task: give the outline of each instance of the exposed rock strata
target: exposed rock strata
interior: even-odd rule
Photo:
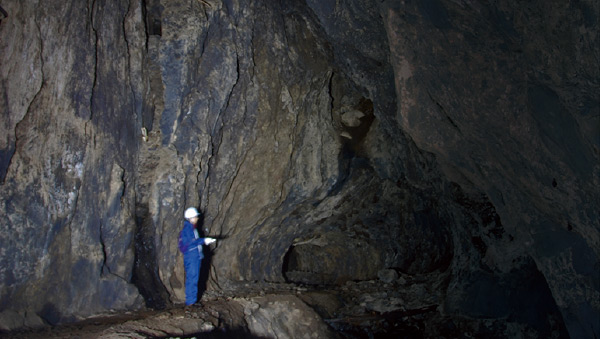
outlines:
[[[504,319],[514,331],[531,330],[540,335],[563,332],[562,321],[572,337],[589,337],[600,333],[599,218],[599,137],[598,4],[588,1],[566,4],[539,1],[526,4],[449,1],[402,2],[266,1],[124,1],[2,2],[8,15],[0,23],[1,92],[0,159],[0,246],[0,324],[3,329],[66,322],[109,311],[168,306],[182,301],[184,275],[176,241],[184,208],[194,205],[204,210],[204,233],[226,237],[211,249],[209,290],[235,293],[259,282],[341,286],[396,273],[405,282],[391,282],[384,298],[379,290],[363,300],[370,310],[381,313],[397,312],[400,304],[422,309],[437,305],[428,325],[442,325],[451,316],[457,324],[488,324],[485,319]],[[436,281],[432,304],[416,304],[425,295],[414,278],[425,275]],[[380,301],[391,295],[398,303],[382,305]]]

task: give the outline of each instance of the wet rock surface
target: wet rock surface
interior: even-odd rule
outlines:
[[[3,0],[0,34],[0,328],[5,330],[69,324],[98,315],[154,309],[157,313],[135,314],[136,320],[102,328],[106,335],[139,332],[151,336],[183,336],[187,333],[215,333],[223,328],[259,336],[306,334],[288,322],[315,329],[324,336],[358,337],[391,334],[400,336],[599,337],[600,302],[599,146],[598,2],[573,2],[385,1],[291,1],[139,0],[42,2]],[[203,210],[203,233],[221,238],[206,251],[203,283],[207,290],[206,305],[190,317],[174,306],[183,301],[184,266],[176,245],[184,209],[190,205]]]

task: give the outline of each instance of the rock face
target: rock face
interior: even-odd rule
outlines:
[[[572,337],[598,336],[600,323],[591,319],[576,324],[574,319],[584,319],[592,315],[598,318],[599,292],[598,192],[599,98],[597,94],[600,76],[598,65],[597,30],[599,7],[589,2],[566,5],[555,2],[533,2],[524,7],[504,2],[493,8],[475,4],[430,1],[419,4],[390,5],[384,14],[394,69],[398,102],[397,121],[421,149],[434,153],[445,174],[464,188],[475,187],[488,198],[495,211],[491,224],[504,229],[480,238],[482,261],[486,270],[508,272],[519,257],[530,257],[545,278],[560,309]],[[464,281],[454,278],[450,285],[458,287],[470,298],[461,298],[464,303],[474,295],[463,286],[481,286],[480,272]],[[452,306],[456,311],[470,313],[472,305]]]
[[[1,3],[7,15],[0,23],[1,100],[0,149],[0,328],[6,329],[68,322],[103,312],[165,307],[183,301],[184,271],[176,241],[185,207],[196,206],[202,209],[204,234],[223,237],[207,254],[208,290],[234,293],[258,282],[337,286],[380,278],[390,285],[399,302],[371,308],[382,314],[430,297],[438,312],[442,317],[471,320],[498,332],[498,323],[542,336],[554,334],[587,337],[600,336],[600,229],[597,205],[600,198],[600,82],[597,2],[483,2],[440,0],[420,1],[246,1],[184,0],[27,2],[12,0]],[[413,293],[418,286],[406,277],[431,277],[436,291]],[[266,319],[281,305],[243,306]],[[269,335],[258,324],[254,334]]]

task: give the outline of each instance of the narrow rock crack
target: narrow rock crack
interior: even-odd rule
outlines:
[[[88,125],[93,119],[95,114],[94,109],[95,92],[97,88],[98,74],[98,58],[99,60],[98,51],[99,35],[95,25],[96,4],[96,0],[92,0],[92,2],[89,9],[90,15],[89,21],[94,41],[94,49],[93,72],[93,76],[92,85],[89,104],[90,110],[90,115],[88,120],[85,124],[85,136],[89,138],[93,132],[88,130]],[[95,139],[93,145],[95,148]],[[90,133],[88,136],[88,132]]]

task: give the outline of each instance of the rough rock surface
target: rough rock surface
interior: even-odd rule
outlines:
[[[39,330],[23,330],[11,333],[8,338],[55,338],[74,337],[97,338],[178,338],[182,337],[223,338],[331,338],[336,336],[319,315],[298,297],[291,294],[270,295],[236,298],[219,298],[205,302],[203,307],[192,307],[188,309],[177,308],[160,311],[128,312],[127,314],[91,318],[77,324],[65,325]]]
[[[409,330],[436,336],[476,330],[479,335],[600,337],[600,220],[597,207],[600,200],[600,60],[597,1],[532,1],[525,3],[445,0],[413,1],[334,1],[140,0],[43,2],[8,0],[0,4],[7,14],[0,21],[0,262],[0,330],[66,323],[98,314],[149,308],[161,309],[182,302],[184,274],[176,240],[186,206],[202,209],[204,233],[223,238],[207,251],[208,291],[233,296],[266,283],[306,285],[319,297],[305,299],[336,330],[350,337],[363,323],[389,333],[402,318],[414,325]],[[243,310],[269,320],[290,300],[272,304],[262,301],[242,302]],[[246,323],[254,331],[269,336],[268,329]],[[371,311],[378,317],[360,322]]]
[[[599,4],[590,2],[567,3],[540,1],[531,2],[523,6],[500,1],[494,8],[475,2],[429,1],[420,3],[390,4],[384,14],[394,68],[398,101],[397,121],[421,149],[434,153],[445,174],[464,188],[474,187],[487,197],[497,216],[495,224],[503,228],[502,234],[494,234],[491,241],[483,237],[482,263],[491,271],[510,272],[519,257],[530,256],[545,278],[562,313],[572,337],[592,337],[600,332],[599,312],[600,294],[599,182],[600,100],[598,94],[600,75],[598,42]],[[471,273],[460,279],[458,274],[450,284],[450,288],[457,287],[466,295],[474,293],[465,286],[482,286],[481,273]],[[451,298],[465,304],[451,306],[454,310],[470,314],[468,299],[454,294]]]

